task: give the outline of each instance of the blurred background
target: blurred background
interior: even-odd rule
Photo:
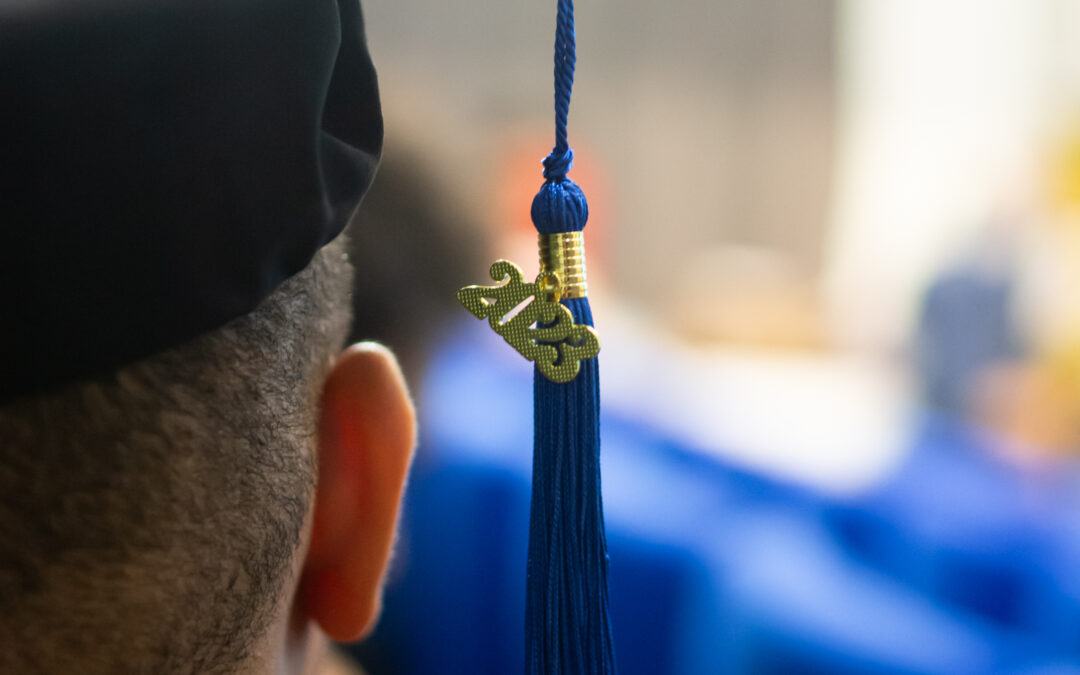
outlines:
[[[578,68],[569,122],[575,178],[589,195],[589,293],[600,334],[604,492],[611,557],[612,613],[620,673],[1080,673],[1080,100],[1080,3],[1070,0],[681,0],[581,0],[577,6]],[[486,281],[489,261],[505,256],[535,271],[535,239],[527,207],[541,183],[540,160],[552,148],[552,55],[555,3],[494,0],[365,0],[367,31],[381,79],[387,134],[384,168],[361,212],[363,240],[357,239],[357,337],[382,339],[402,354],[421,414],[421,439],[382,620],[371,640],[351,650],[371,675],[520,673],[523,663],[524,578],[531,461],[531,366],[454,302],[457,287]]]

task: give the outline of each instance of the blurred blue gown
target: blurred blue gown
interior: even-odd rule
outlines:
[[[693,448],[682,446],[642,422],[602,411],[603,483],[611,562],[611,601],[619,671],[624,675],[696,675],[714,673],[1080,673],[1080,476],[1072,463],[1035,475],[1021,475],[993,459],[976,433],[944,419],[926,416],[913,432],[906,462],[882,483],[850,499],[833,498],[737,469]],[[450,334],[419,392],[421,444],[406,498],[402,533],[387,590],[384,616],[371,640],[356,648],[373,675],[451,674],[504,675],[522,671],[524,594],[531,460],[531,371],[528,363],[494,359],[471,325],[466,334]]]

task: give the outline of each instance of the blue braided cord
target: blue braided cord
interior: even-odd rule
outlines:
[[[559,0],[558,5],[554,63],[555,143],[553,150],[543,161],[545,183],[533,201],[531,214],[535,225],[540,233],[547,234],[583,230],[588,216],[588,208],[584,194],[574,182],[566,177],[573,164],[574,154],[567,141],[567,122],[576,62],[576,53],[573,0]]]
[[[558,182],[564,178],[572,166],[573,153],[568,144],[567,135],[567,122],[576,62],[576,53],[573,0],[559,0],[558,6],[554,64],[555,90],[555,145],[551,153],[543,162],[545,179]]]

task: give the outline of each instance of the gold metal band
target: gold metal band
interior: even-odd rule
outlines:
[[[587,289],[583,233],[578,231],[553,234],[541,234],[538,238],[541,276],[555,274],[559,284],[557,297],[570,299],[587,297]]]

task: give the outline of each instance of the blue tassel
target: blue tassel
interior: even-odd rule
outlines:
[[[611,675],[615,674],[613,642],[608,609],[608,561],[601,494],[599,420],[599,387],[597,358],[584,360],[575,380],[561,384],[550,381],[538,371],[534,372],[534,456],[526,605],[526,672],[530,675]],[[565,176],[573,157],[568,149],[545,160],[545,175],[549,164],[559,165],[559,176],[549,178],[533,202],[532,216],[540,234],[583,230],[589,212],[581,189]],[[588,298],[563,300],[577,323],[594,325]]]
[[[594,358],[581,361],[581,370],[571,382],[556,384],[534,370],[534,459],[527,575],[526,616],[526,675],[615,675],[614,652],[608,605],[608,561],[601,495],[598,362]],[[545,182],[532,204],[531,217],[540,235],[582,231],[588,218],[588,206],[582,190],[565,176],[573,164],[573,153],[567,142],[567,120],[576,60],[573,0],[558,0],[555,53],[555,147],[543,163]],[[594,325],[587,297],[563,300],[577,324]]]

